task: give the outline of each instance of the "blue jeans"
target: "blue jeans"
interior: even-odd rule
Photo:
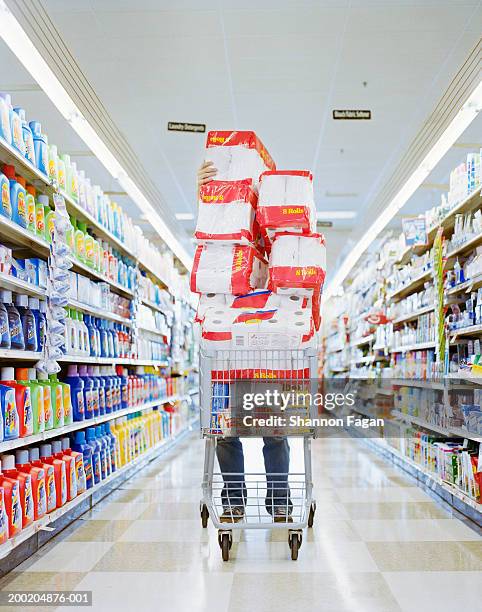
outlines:
[[[274,506],[288,506],[291,511],[292,505],[289,495],[288,479],[290,452],[288,441],[286,437],[265,437],[263,451],[265,469],[267,476],[267,492],[265,503],[267,511],[271,514]],[[218,438],[216,449],[218,460],[224,481],[224,485],[221,496],[225,508],[237,506],[244,507],[247,495],[244,473],[244,458],[242,442],[238,437]]]

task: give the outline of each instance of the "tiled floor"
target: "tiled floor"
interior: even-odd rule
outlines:
[[[228,612],[252,610],[265,612],[318,611],[388,612],[397,611],[479,609],[482,572],[482,542],[479,534],[399,472],[351,438],[320,440],[313,444],[317,512],[313,529],[306,533],[297,563],[290,560],[286,531],[236,531],[229,564],[222,562],[215,528],[201,529],[198,506],[204,443],[193,437],[169,456],[156,461],[61,534],[0,582],[3,590],[93,590],[94,612],[142,610],[146,612],[162,610]],[[257,440],[245,444],[247,469],[258,469],[262,451]],[[292,470],[300,468],[300,445],[292,442]]]

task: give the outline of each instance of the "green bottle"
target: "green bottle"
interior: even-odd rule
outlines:
[[[85,238],[86,224],[81,222],[82,221],[77,221],[77,228],[74,234],[74,240],[75,254],[77,258],[80,261],[85,263]]]
[[[52,387],[47,374],[44,372],[39,371],[37,376],[38,380],[38,384],[43,387],[44,399],[44,410],[45,430],[47,431],[53,429],[54,425],[54,412],[53,408],[54,406],[52,392]]]
[[[45,430],[44,410],[44,397],[43,388],[36,379],[36,372],[35,368],[17,368],[16,373],[17,382],[30,388],[31,403],[33,422],[33,434],[37,434]]]
[[[50,374],[48,378],[50,382],[52,397],[53,414],[53,418],[54,428],[64,427],[64,408],[63,389],[62,385],[58,380],[57,374]]]

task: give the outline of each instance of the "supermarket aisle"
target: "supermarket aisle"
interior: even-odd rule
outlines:
[[[429,609],[450,610],[463,600],[465,607],[476,609],[480,599],[480,572],[482,568],[482,548],[480,536],[401,474],[355,440],[318,440],[314,445],[315,481],[318,509],[313,530],[305,537],[298,562],[291,562],[285,532],[240,532],[232,548],[232,562],[222,563],[214,528],[202,531],[198,512],[199,488],[203,443],[194,436],[170,455],[151,464],[133,479],[0,582],[3,589],[26,590],[66,589],[93,590],[94,611],[142,609],[146,611],[171,610],[247,611],[256,602],[257,609],[276,612],[297,610],[378,611]],[[249,464],[259,457],[258,441],[251,441],[246,445]],[[293,469],[299,460],[299,447],[293,449]]]

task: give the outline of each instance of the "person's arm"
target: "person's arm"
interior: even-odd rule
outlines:
[[[217,168],[215,168],[212,161],[204,161],[200,167],[197,174],[198,190],[203,185],[213,180],[213,179],[217,172]]]

